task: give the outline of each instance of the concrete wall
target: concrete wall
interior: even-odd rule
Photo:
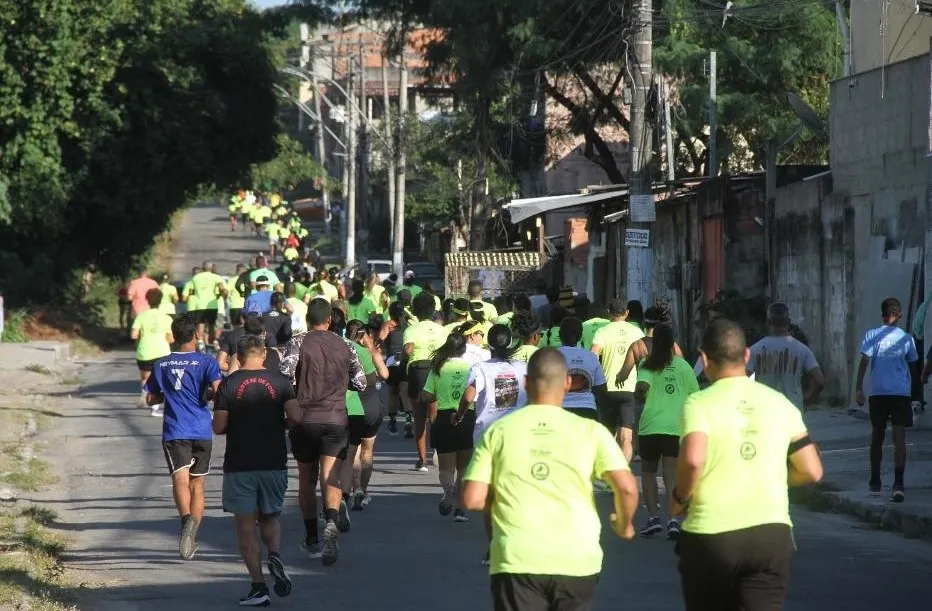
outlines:
[[[852,345],[852,329],[856,308],[852,307],[852,295],[854,272],[854,216],[847,198],[833,191],[831,177],[795,183],[777,190],[773,215],[773,301],[783,301],[789,306],[791,317],[807,336],[826,377],[826,388],[822,397],[828,401],[845,400],[853,364],[853,351],[840,348]]]
[[[852,53],[852,74],[869,71],[884,65],[897,62],[929,52],[929,41],[932,34],[932,16],[915,12],[916,0],[852,0],[850,11],[850,26]]]

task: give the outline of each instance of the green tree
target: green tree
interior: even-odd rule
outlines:
[[[300,142],[283,133],[276,138],[276,155],[270,160],[255,164],[251,167],[250,178],[252,187],[256,189],[278,191],[292,191],[303,182],[314,181],[317,188],[323,188],[325,180],[328,189],[332,192],[339,192],[340,184],[328,176],[327,172],[304,149]]]

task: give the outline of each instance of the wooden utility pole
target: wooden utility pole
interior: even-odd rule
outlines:
[[[383,92],[383,104],[384,108],[383,121],[386,142],[391,145],[385,154],[387,174],[387,188],[389,215],[388,220],[390,235],[390,247],[393,243],[395,206],[396,208],[396,185],[395,148],[393,128],[391,120],[390,97],[388,82],[387,58],[383,54],[381,69]]]
[[[397,192],[395,204],[393,246],[393,270],[401,281],[404,269],[404,229],[406,174],[406,128],[408,108],[408,98],[407,37],[402,43],[400,72],[398,136],[396,144],[398,150],[397,163]]]
[[[325,126],[323,120],[321,100],[322,94],[320,90],[316,74],[316,65],[312,65],[311,76],[311,81],[313,97],[314,109],[319,121],[317,128],[317,136],[316,140],[318,161],[323,171],[323,175],[321,179],[321,198],[324,211],[325,227],[325,232],[329,235],[331,232],[331,210],[328,184],[330,175],[327,170],[328,166],[327,161],[325,143]]]
[[[629,180],[629,220],[626,233],[626,271],[627,299],[640,301],[646,305],[652,303],[653,236],[650,236],[650,223],[655,220],[655,210],[653,201],[651,172],[652,130],[647,118],[646,108],[652,82],[652,0],[635,0],[632,37],[630,46],[632,83],[633,92],[631,110],[630,130],[631,174]],[[643,239],[645,234],[649,238],[645,246]]]

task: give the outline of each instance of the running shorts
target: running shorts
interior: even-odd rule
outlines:
[[[407,381],[407,373],[405,365],[401,364],[389,368],[389,376],[385,383],[391,387],[396,387],[401,383]]]
[[[193,477],[206,476],[209,472],[212,447],[212,440],[208,439],[191,440],[181,439],[177,440],[163,441],[162,445],[170,475],[184,469],[189,469],[189,475]]]
[[[194,311],[198,323],[210,326],[216,325],[218,314],[218,308],[212,309],[202,309]]]
[[[600,417],[597,409],[593,408],[564,408],[566,412],[572,413],[583,418],[600,421]]]
[[[869,415],[872,426],[876,428],[885,428],[888,421],[894,426],[913,427],[913,416],[911,402],[911,397],[894,395],[875,395],[869,397]]]
[[[490,577],[494,611],[532,611],[577,610],[582,611],[591,609],[597,586],[599,575],[583,576],[571,576],[498,573]]]
[[[235,326],[241,321],[243,310],[243,308],[231,308],[229,312],[230,316],[230,320],[229,321],[230,325]]]
[[[465,412],[463,419],[457,426],[452,423],[452,417],[456,413],[455,409],[438,411],[437,418],[430,428],[430,436],[431,446],[440,454],[444,454],[465,451],[473,449],[473,433],[476,417],[475,411],[471,409]]]
[[[619,428],[625,428],[634,429],[636,421],[634,393],[623,391],[613,391],[607,393],[600,415],[600,421],[609,431],[614,436]]]
[[[659,434],[638,435],[638,453],[642,461],[655,462],[663,458],[677,458],[679,454],[680,439],[677,435]]]
[[[333,457],[341,460],[346,458],[349,438],[347,427],[341,425],[328,423],[302,423],[290,431],[289,436],[291,442],[292,454],[297,462],[306,463],[312,463],[317,461],[322,457]]]
[[[407,373],[408,389],[408,394],[410,398],[416,401],[420,401],[420,396],[426,384],[430,371],[430,361],[417,361],[410,363]]]
[[[145,360],[136,360],[138,368],[141,372],[152,372],[154,364],[159,359]]]
[[[268,471],[249,471],[224,473],[223,477],[222,500],[222,507],[225,512],[241,515],[257,513],[266,516],[276,516],[281,513],[288,484],[288,475],[287,470],[270,470]]]

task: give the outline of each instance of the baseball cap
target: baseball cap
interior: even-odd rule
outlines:
[[[623,298],[612,298],[608,303],[608,310],[610,314],[614,315],[618,315],[623,314],[628,310],[627,303]]]
[[[269,284],[269,279],[266,275],[261,275],[257,277],[256,282],[257,285],[262,284]]]
[[[404,273],[404,278],[407,279],[411,279],[415,277],[413,270],[409,270]]]

